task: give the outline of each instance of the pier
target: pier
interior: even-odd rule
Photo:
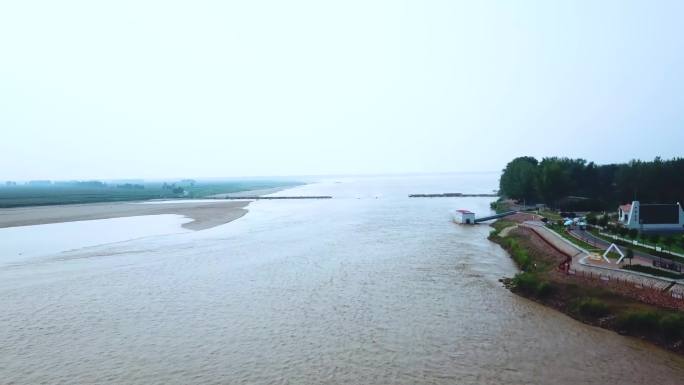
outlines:
[[[475,218],[474,222],[477,223],[483,222],[508,216],[516,213],[519,211],[508,211],[506,212],[505,212],[489,216],[479,218]]]

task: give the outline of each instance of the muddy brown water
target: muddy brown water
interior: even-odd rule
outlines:
[[[464,191],[487,193],[497,186],[494,173],[442,176],[354,178],[334,179],[281,192],[287,195],[333,195],[334,199],[322,201],[262,201],[251,204],[247,215],[234,222],[203,231],[154,236],[47,255],[22,264],[0,268],[0,384],[524,384],[684,384],[684,359],[638,340],[576,322],[562,314],[511,294],[496,280],[516,273],[510,258],[498,246],[487,241],[488,226],[458,226],[450,222],[449,210],[463,207],[485,215],[491,198],[456,198],[408,199],[407,194]]]

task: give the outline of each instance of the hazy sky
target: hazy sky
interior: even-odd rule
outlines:
[[[0,179],[66,178],[187,177],[348,173],[423,172],[499,170],[515,155],[584,157],[601,163],[684,155],[684,1],[284,1],[6,1],[0,2]]]

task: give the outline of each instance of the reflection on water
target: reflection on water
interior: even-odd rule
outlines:
[[[56,262],[0,269],[0,378],[9,383],[213,384],[228,383],[265,384],[301,383],[436,384],[472,383],[483,384],[595,384],[680,383],[684,375],[683,359],[638,341],[575,322],[561,314],[512,295],[497,282],[499,277],[512,275],[516,270],[502,249],[486,240],[487,226],[460,226],[449,223],[449,209],[466,208],[479,214],[488,212],[487,198],[440,199],[408,199],[409,192],[487,192],[496,187],[496,175],[461,175],[457,176],[336,179],[279,193],[286,195],[334,195],[336,199],[316,201],[259,201],[250,205],[250,214],[234,222],[204,231],[147,238],[70,252],[73,258]]]

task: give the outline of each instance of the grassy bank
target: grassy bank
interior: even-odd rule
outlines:
[[[236,180],[232,181],[189,181],[167,182],[136,182],[132,183],[120,182],[103,183],[98,181],[88,182],[57,182],[40,185],[0,185],[0,208],[31,206],[128,201],[156,199],[191,198],[200,198],[215,194],[239,192],[251,190],[293,186],[301,183],[288,181],[250,180]]]
[[[505,248],[522,271],[514,277],[502,280],[512,292],[556,309],[582,322],[612,330],[619,333],[644,339],[684,355],[684,312],[661,308],[641,302],[612,291],[607,287],[598,287],[585,284],[580,280],[574,281],[573,278],[557,271],[556,268],[559,256],[551,256],[548,251],[537,246],[526,236],[515,230],[505,237],[499,236],[500,229],[510,226],[510,224],[500,225],[495,223],[489,239]]]

